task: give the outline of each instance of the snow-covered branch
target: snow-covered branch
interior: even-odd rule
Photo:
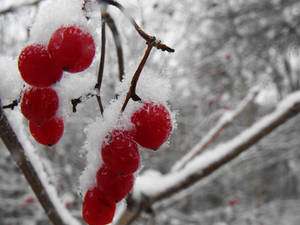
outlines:
[[[212,128],[204,138],[192,148],[192,150],[186,154],[183,158],[176,163],[172,169],[172,171],[177,171],[185,167],[187,163],[198,155],[205,150],[207,146],[211,143],[218,137],[222,130],[223,130],[236,118],[240,115],[255,98],[257,95],[259,91],[259,87],[254,87],[245,98],[237,107],[236,109],[227,112],[223,114],[219,121],[214,128]]]
[[[129,198],[128,207],[119,218],[116,224],[130,224],[137,216],[142,211],[150,207],[154,203],[167,198],[189,187],[215,171],[238,156],[243,152],[248,149],[270,133],[275,129],[300,112],[300,90],[286,97],[283,101],[279,103],[275,111],[264,117],[249,128],[244,131],[233,139],[217,146],[213,149],[209,150],[198,156],[189,162],[186,167],[179,171],[171,172],[165,175],[153,175],[153,172],[149,175],[146,174],[138,177],[133,192]]]
[[[38,157],[35,153],[34,148],[24,133],[24,126],[22,125],[21,116],[19,111],[12,111],[6,116],[0,106],[0,137],[23,174],[40,202],[51,222],[56,225],[78,225],[80,224],[68,211],[59,199],[55,188],[51,185],[49,181],[43,165]]]
[[[40,5],[38,4],[44,0],[37,0],[32,2],[26,3],[24,3],[20,5],[16,6],[11,6],[5,9],[1,10],[0,11],[0,15],[4,15],[9,13],[13,13],[19,9],[19,8],[31,6],[35,6]]]

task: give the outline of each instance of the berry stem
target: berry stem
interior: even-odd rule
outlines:
[[[117,7],[130,21],[140,36],[147,42],[151,41],[152,43],[153,41],[152,46],[163,51],[171,52],[175,52],[176,51],[172,48],[162,43],[162,42],[158,40],[157,41],[155,37],[148,34],[137,24],[133,18],[126,10],[121,4],[113,0],[96,0],[100,3],[106,3],[113,6]]]
[[[147,44],[147,48],[143,57],[133,77],[131,81],[131,85],[127,94],[124,102],[121,109],[121,112],[124,112],[130,98],[131,98],[135,101],[137,101],[142,100],[137,96],[136,91],[136,86],[141,73],[148,58],[153,47],[152,42],[148,42]]]
[[[100,110],[102,116],[104,111],[100,95],[101,86],[103,78],[104,67],[105,59],[105,55],[106,51],[105,47],[106,43],[106,29],[104,15],[107,13],[103,12],[101,14],[102,25],[101,40],[101,51],[100,62],[99,67],[97,85],[96,83],[95,88],[97,92],[96,96]]]
[[[123,51],[121,43],[121,40],[118,29],[117,28],[113,19],[109,13],[105,13],[104,16],[104,18],[113,35],[114,42],[116,47],[118,61],[119,69],[119,80],[121,81],[123,80],[124,72],[124,66]]]

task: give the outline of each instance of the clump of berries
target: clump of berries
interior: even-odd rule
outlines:
[[[96,186],[88,190],[84,198],[82,213],[84,220],[89,224],[95,224],[100,225],[112,222],[116,206],[116,203],[120,201],[128,195],[132,188],[134,183],[134,173],[138,170],[140,163],[140,158],[138,148],[138,144],[143,147],[153,150],[157,150],[168,138],[172,130],[172,122],[169,112],[164,105],[152,102],[144,103],[141,108],[132,114],[131,119],[133,126],[131,129],[114,129],[107,134],[101,144],[101,154],[103,162],[96,175]],[[96,206],[98,210],[95,210]]]
[[[80,72],[88,68],[92,61],[95,54],[95,46],[92,36],[87,32],[75,25],[70,26],[62,26],[53,33],[47,46],[36,44],[30,45],[24,48],[20,54],[18,60],[18,67],[21,75],[24,81],[31,86],[26,89],[23,96],[21,106],[21,111],[25,118],[29,119],[29,126],[31,134],[38,143],[49,146],[56,144],[63,135],[64,125],[63,119],[57,115],[59,104],[59,99],[57,93],[51,86],[61,79],[64,71],[72,73]]]

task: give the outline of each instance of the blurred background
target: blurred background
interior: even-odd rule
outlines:
[[[169,143],[156,152],[142,150],[142,165],[139,174],[149,169],[165,173],[207,133],[227,110],[234,109],[247,94],[252,87],[259,85],[263,88],[255,100],[240,117],[231,124],[209,148],[213,148],[217,144],[231,139],[263,116],[271,112],[279,101],[289,94],[300,89],[300,2],[296,0],[214,0],[188,0],[182,1],[162,0],[119,0],[144,30],[176,49],[174,55],[154,50],[145,68],[145,73],[154,73],[169,78],[172,86],[172,95],[169,102],[172,111],[176,111],[177,127],[170,138]],[[182,225],[300,225],[300,117],[298,116],[285,124],[233,161],[212,175],[190,188],[154,207],[155,216],[144,214],[133,224]],[[60,196],[73,215],[80,219],[82,202],[78,188],[78,178],[85,165],[85,157],[80,150],[85,141],[84,129],[89,121],[98,114],[96,100],[92,99],[79,105],[77,113],[71,114],[67,120],[64,137],[56,146],[49,149],[36,144],[37,148],[43,149],[39,153],[48,173]],[[8,152],[0,141],[0,225],[46,225],[50,223],[27,183],[15,165]],[[40,1],[18,0],[0,0],[0,56],[8,56],[17,57],[20,51],[30,39],[30,28],[40,7]],[[126,73],[133,73],[145,50],[145,43],[137,34],[127,19],[116,9],[110,7],[109,11],[115,20],[121,34]],[[111,33],[107,32],[108,51],[103,88],[104,107],[114,95],[114,88],[118,71],[113,39]],[[90,3],[89,13],[92,20],[100,20]]]

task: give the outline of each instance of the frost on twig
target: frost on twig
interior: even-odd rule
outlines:
[[[1,139],[10,153],[12,157],[23,174],[40,202],[51,222],[56,225],[79,225],[80,223],[72,216],[61,202],[54,187],[49,182],[43,166],[38,157],[34,152],[34,148],[28,140],[24,132],[24,128],[21,119],[20,111],[11,111],[8,115],[12,119],[8,119],[0,106],[0,135]]]
[[[220,119],[216,126],[212,128],[204,138],[192,148],[192,150],[186,154],[183,158],[176,163],[172,169],[172,171],[177,171],[181,169],[186,166],[187,163],[198,155],[205,150],[210,143],[211,143],[218,137],[222,130],[223,130],[246,109],[249,104],[251,104],[257,95],[259,91],[259,87],[255,87],[251,89],[249,93],[245,98],[236,108],[236,109],[230,111],[226,111]]]
[[[243,152],[248,149],[270,133],[275,129],[296,115],[300,112],[300,90],[288,96],[282,101],[278,105],[275,111],[265,116],[259,121],[241,133],[231,140],[220,144],[213,149],[207,151],[191,160],[182,170],[169,173],[163,176],[156,176],[142,175],[137,178],[133,193],[132,192],[129,198],[128,207],[121,214],[116,224],[121,225],[130,224],[141,212],[155,203],[172,196],[198,182],[209,175],[238,156]]]

